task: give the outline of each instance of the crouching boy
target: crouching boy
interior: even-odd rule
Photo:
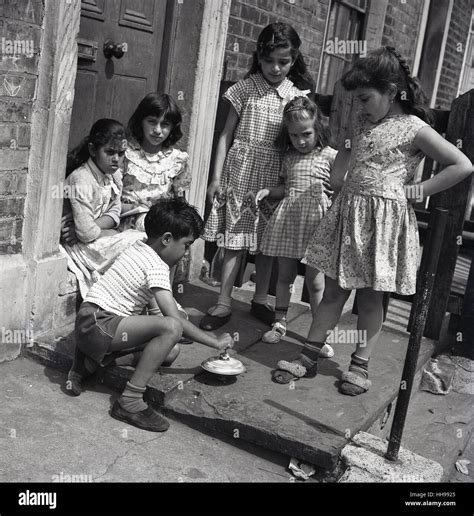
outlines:
[[[201,330],[180,316],[176,302],[173,297],[170,282],[170,268],[178,262],[202,231],[204,222],[195,209],[182,198],[161,200],[151,207],[145,218],[145,228],[148,238],[146,243],[139,241],[127,248],[89,292],[81,306],[76,319],[76,350],[73,364],[68,376],[67,389],[73,396],[82,393],[82,381],[107,362],[109,357],[125,350],[142,352],[134,373],[121,395],[111,408],[111,417],[146,430],[160,432],[168,429],[169,422],[149,406],[143,398],[147,383],[162,364],[170,364],[179,354],[178,342],[182,335],[215,349],[222,350],[233,346],[232,337],[226,333],[217,338]],[[147,304],[155,302],[163,315],[140,315]]]

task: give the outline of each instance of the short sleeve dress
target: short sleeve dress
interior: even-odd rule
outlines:
[[[228,89],[224,96],[232,105],[239,116],[239,122],[235,131],[233,143],[227,154],[221,178],[221,190],[214,200],[210,215],[206,223],[203,238],[208,241],[216,241],[218,246],[234,250],[248,250],[253,254],[260,251],[261,236],[278,202],[265,199],[257,208],[255,198],[257,192],[263,188],[276,186],[280,182],[281,154],[275,143],[281,127],[284,106],[295,97],[304,96],[310,92],[300,90],[287,78],[276,88],[269,85],[260,72],[240,81]]]
[[[329,190],[330,173],[337,151],[328,146],[322,149],[319,147],[306,154],[295,151],[288,152],[283,159],[281,175],[285,183],[285,190],[284,197],[273,214],[263,234],[261,248],[264,255],[292,258],[302,260],[310,239],[330,205]]]
[[[362,115],[355,116],[351,165],[342,189],[311,239],[303,262],[316,268],[337,282],[343,289],[371,288],[378,291],[391,292],[407,295],[415,294],[419,244],[417,222],[414,210],[405,197],[404,185],[411,182],[424,155],[414,145],[414,140],[419,130],[429,125],[416,116],[407,114],[400,114],[386,117],[375,125]]]
[[[125,154],[122,195],[122,203],[132,204],[136,207],[141,206],[149,208],[160,198],[172,195],[172,185],[174,181],[179,181],[179,187],[184,191],[190,187],[190,174],[188,168],[188,154],[180,150],[173,148],[166,149],[154,154],[146,153],[136,141],[130,140]],[[121,222],[121,229],[132,228],[143,230],[143,221],[145,214],[127,217]]]

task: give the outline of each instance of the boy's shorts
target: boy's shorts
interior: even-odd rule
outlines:
[[[105,356],[108,352],[119,324],[124,317],[105,310],[97,305],[87,302],[83,302],[78,313],[76,318],[75,329],[76,344],[82,352],[99,364],[101,364]]]

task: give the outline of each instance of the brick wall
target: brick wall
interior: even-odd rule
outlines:
[[[11,254],[20,253],[22,249],[22,234],[30,142],[30,132],[33,103],[35,96],[38,73],[39,51],[41,39],[41,27],[44,14],[43,2],[26,0],[6,0],[0,3],[0,147],[1,151],[0,168],[0,254]]]
[[[466,43],[470,26],[471,14],[474,4],[474,0],[454,0],[453,9],[448,34],[439,85],[437,94],[436,107],[442,109],[450,109],[452,101],[456,98],[459,84]]]
[[[411,68],[412,67],[414,58],[421,19],[423,7],[423,1],[419,0],[389,0],[387,7],[383,34],[382,39],[382,45],[389,45],[395,47],[407,60]]]
[[[226,68],[226,74],[224,80],[235,82],[243,78],[250,68],[252,60],[252,55],[256,47],[256,41],[262,29],[270,23],[279,21],[288,23],[293,26],[298,33],[302,41],[301,52],[316,83],[318,73],[329,0],[232,0],[225,54]]]

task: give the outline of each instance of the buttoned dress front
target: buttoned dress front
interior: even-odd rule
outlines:
[[[229,88],[224,95],[239,115],[239,121],[234,134],[234,141],[226,157],[221,179],[221,188],[214,200],[210,214],[205,226],[203,238],[208,241],[215,241],[219,247],[235,250],[247,250],[253,254],[259,252],[262,234],[279,201],[264,199],[257,208],[255,197],[259,190],[276,186],[280,183],[281,153],[274,143],[280,132],[284,105],[295,97],[305,96],[307,92],[301,91],[287,78],[276,88],[269,85],[261,73],[256,73]]]

